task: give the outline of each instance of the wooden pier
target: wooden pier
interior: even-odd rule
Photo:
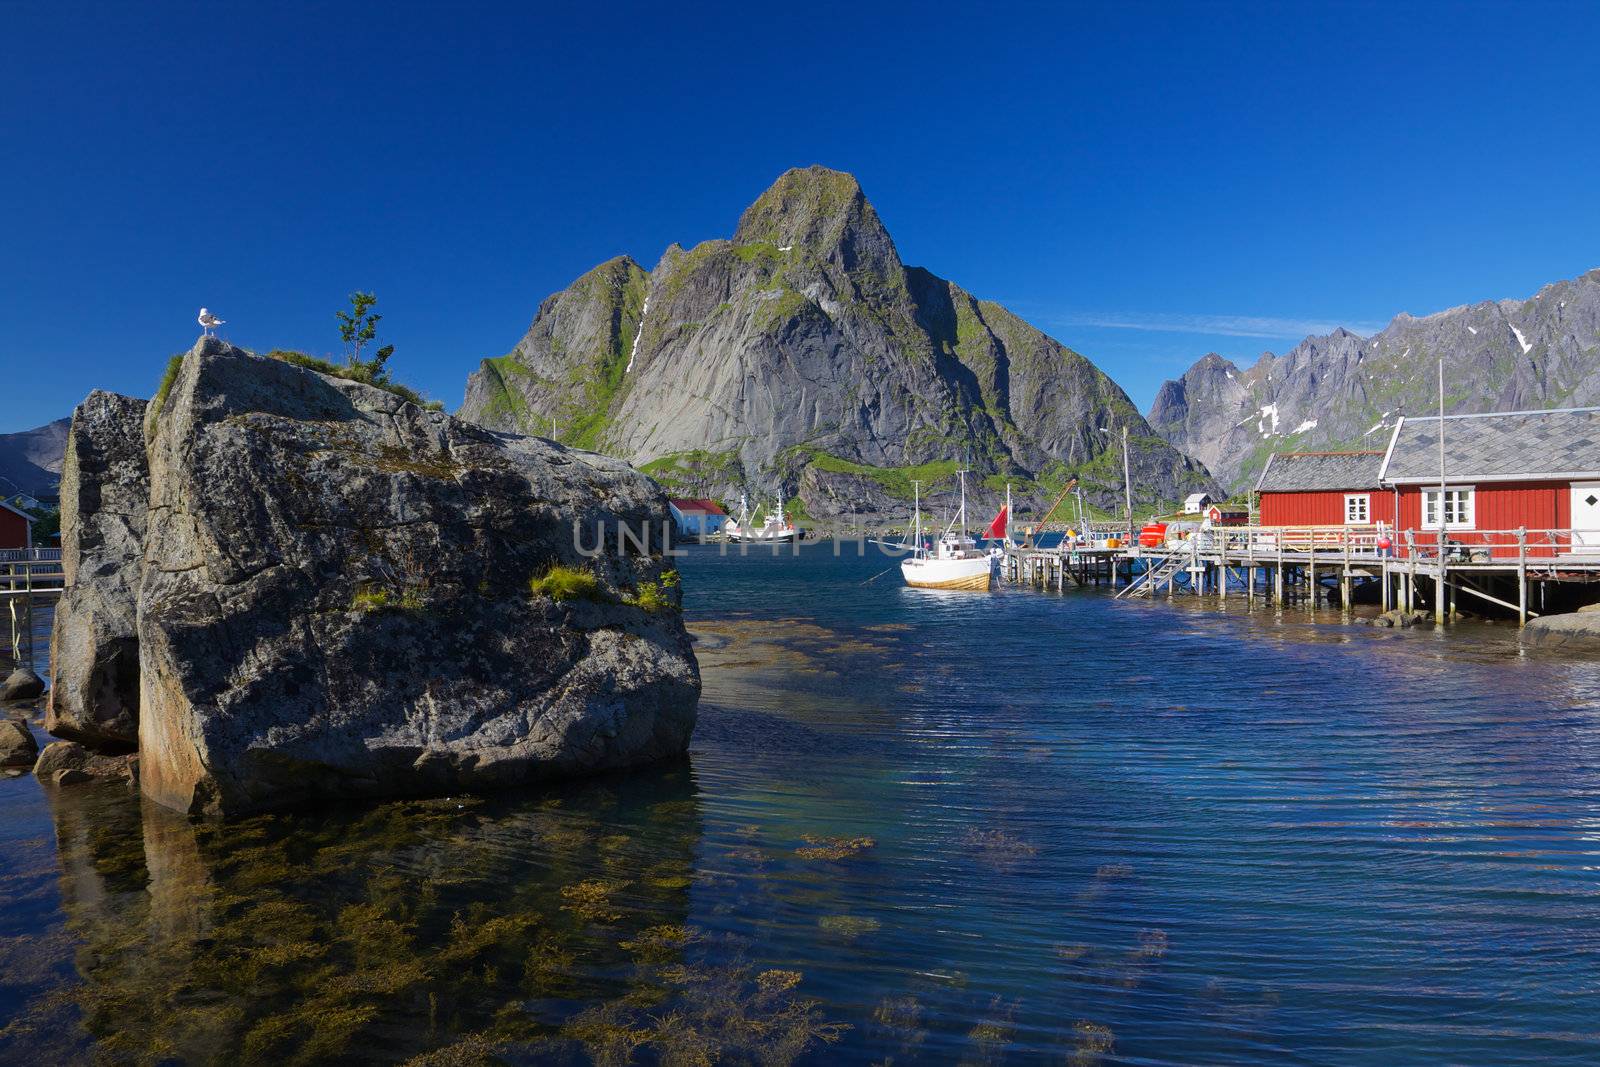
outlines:
[[[1441,624],[1468,604],[1492,604],[1524,623],[1542,613],[1551,588],[1600,582],[1600,531],[1549,530],[1471,531],[1470,540],[1449,538],[1441,544],[1435,532],[1387,531],[1374,526],[1286,527],[1240,526],[1198,530],[1185,539],[1150,548],[1124,543],[1112,548],[1068,540],[1051,547],[1007,544],[1001,574],[1009,582],[1058,589],[1104,586],[1118,597],[1234,596],[1278,604],[1333,605],[1348,613],[1358,597],[1371,596],[1384,609],[1429,610]]]
[[[15,665],[35,668],[38,658],[34,629],[35,610],[58,599],[64,590],[65,581],[60,548],[0,549],[0,597],[9,626],[11,660]]]

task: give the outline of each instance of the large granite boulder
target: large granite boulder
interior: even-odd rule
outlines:
[[[669,510],[658,486],[623,463],[542,440],[496,433],[410,403],[384,390],[323,375],[206,339],[187,355],[164,403],[148,417],[151,489],[138,626],[141,672],[139,737],[142,790],[157,802],[191,812],[228,814],[333,797],[438,793],[534,782],[557,776],[630,766],[684,752],[695,720],[699,678],[666,558],[639,550],[616,530],[650,531],[649,550],[658,553]],[[563,600],[529,588],[554,565],[585,570],[594,583],[573,582]]]
[[[1580,611],[1575,613],[1546,616],[1529,620],[1523,629],[1522,636],[1525,644],[1543,647],[1569,647],[1578,651],[1600,652],[1600,612]]]
[[[95,390],[75,411],[67,439],[61,486],[63,568],[68,588],[57,606],[52,634],[51,668],[52,682],[45,729],[57,736],[107,748],[129,748],[137,743],[138,728],[139,666],[136,617],[149,482],[143,429],[147,401]]]

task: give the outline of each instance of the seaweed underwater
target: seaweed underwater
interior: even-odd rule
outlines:
[[[755,968],[685,925],[700,818],[690,770],[679,765],[656,773],[572,785],[540,800],[510,797],[402,801],[334,812],[266,815],[227,824],[192,823],[116,790],[89,788],[51,793],[65,925],[31,946],[39,957],[58,957],[68,937],[75,946],[72,969],[40,967],[8,977],[30,983],[21,1010],[0,1031],[0,1058],[49,1047],[67,1059],[113,1062],[513,1062],[563,1053],[614,1063],[646,1045],[667,1062],[740,1052],[763,1062],[784,1062],[841,1033],[800,990],[800,972]],[[13,961],[26,956],[26,939],[6,946]]]

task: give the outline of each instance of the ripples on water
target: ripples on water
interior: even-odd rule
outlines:
[[[968,1062],[1517,1063],[1600,1062],[1600,770],[1600,666],[1576,658],[1520,653],[1512,629],[1388,632],[1225,604],[1114,603],[1099,595],[942,594],[904,589],[879,555],[838,559],[818,545],[799,558],[695,551],[682,568],[706,684],[700,725],[687,763],[525,795],[383,805],[194,826],[109,787],[42,792],[30,778],[0,783],[4,856],[0,1059],[304,1059],[561,1061]]]

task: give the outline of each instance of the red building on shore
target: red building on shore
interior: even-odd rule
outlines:
[[[1260,526],[1366,526],[1381,522],[1394,525],[1393,501],[1380,488],[1380,472],[1386,453],[1379,451],[1273,453],[1259,478],[1255,489],[1260,495]]]
[[[34,520],[32,516],[4,502],[0,502],[0,550],[28,549],[32,547],[32,527]]]
[[[1442,523],[1446,541],[1465,550],[1488,548],[1497,556],[1515,550],[1521,537],[1531,555],[1600,552],[1600,407],[1431,417],[1402,417],[1392,431],[1386,450],[1273,454],[1257,482],[1261,526],[1376,526],[1393,530],[1396,554],[1436,546]],[[1444,437],[1441,475],[1440,429]]]

